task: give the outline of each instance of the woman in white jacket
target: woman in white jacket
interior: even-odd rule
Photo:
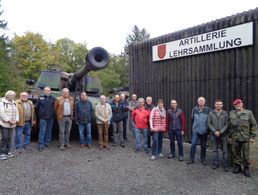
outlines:
[[[12,139],[13,135],[14,129],[16,126],[17,121],[19,121],[19,117],[18,110],[16,104],[14,100],[16,95],[14,91],[8,91],[5,93],[5,97],[0,100],[0,129],[2,137],[1,141],[0,150],[0,160],[4,160],[8,158],[15,156],[10,152]]]

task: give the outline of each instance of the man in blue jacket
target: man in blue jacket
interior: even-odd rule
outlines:
[[[82,148],[86,146],[91,149],[92,145],[91,126],[91,120],[93,112],[93,109],[92,104],[88,99],[87,94],[84,92],[82,92],[80,96],[80,101],[77,102],[75,106],[75,118],[76,122],[79,126],[80,141],[81,147]],[[86,145],[85,138],[85,128],[87,132],[87,143]]]
[[[205,160],[206,154],[206,144],[207,140],[208,128],[207,123],[208,115],[211,111],[211,108],[205,106],[205,98],[203,97],[199,97],[198,100],[198,105],[192,109],[191,120],[192,118],[192,142],[190,154],[190,158],[188,162],[187,163],[188,165],[194,163],[196,147],[199,139],[200,139],[201,147],[201,152],[200,156],[201,162],[203,165],[207,165],[207,164]]]
[[[54,107],[55,99],[51,94],[51,90],[50,87],[46,86],[44,89],[44,94],[42,94],[39,98],[37,103],[36,106],[37,115],[39,119],[39,125],[40,131],[39,129],[38,145],[38,149],[41,153],[45,147],[48,148],[51,141],[52,135],[52,128],[53,122],[55,115]]]

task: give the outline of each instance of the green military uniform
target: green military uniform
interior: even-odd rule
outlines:
[[[234,110],[230,112],[230,128],[231,126],[230,133],[230,137],[232,138],[233,142],[232,150],[233,156],[233,162],[235,166],[240,165],[243,163],[244,167],[249,165],[249,142],[250,138],[254,139],[256,135],[257,128],[257,124],[253,114],[252,111],[245,109],[244,108],[242,112],[238,112]],[[241,151],[242,153],[242,158],[241,155]]]

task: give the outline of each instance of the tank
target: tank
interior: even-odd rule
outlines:
[[[76,103],[79,99],[80,92],[84,91],[87,93],[88,99],[92,102],[93,108],[99,101],[99,97],[103,90],[100,81],[97,77],[90,76],[87,74],[91,71],[94,71],[102,69],[108,66],[109,62],[109,55],[107,51],[103,48],[99,47],[95,47],[88,52],[85,59],[85,65],[81,69],[74,73],[68,73],[61,70],[59,66],[53,65],[49,65],[48,70],[44,70],[40,72],[40,76],[36,82],[30,79],[26,80],[26,84],[30,86],[29,94],[29,98],[35,105],[39,97],[43,92],[44,86],[49,86],[51,89],[51,93],[55,98],[61,95],[62,89],[66,87],[70,90],[70,95],[74,97]],[[77,137],[78,131],[74,122],[71,132],[71,138]],[[57,137],[58,133],[58,126],[56,121],[53,126],[53,137]],[[92,134],[95,138],[97,134],[96,125],[92,124]],[[38,128],[34,128],[32,132],[32,137],[38,137]],[[95,116],[91,116],[93,117],[93,121],[95,121]]]

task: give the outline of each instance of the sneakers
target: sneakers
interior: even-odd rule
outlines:
[[[212,167],[212,169],[217,169],[219,167],[215,164],[213,164]]]
[[[152,161],[154,161],[156,158],[156,156],[152,155],[150,159]]]
[[[175,158],[175,155],[174,154],[170,154],[166,157],[170,159]]]
[[[81,144],[80,147],[80,148],[84,148],[85,146],[85,144]]]
[[[71,145],[68,143],[67,143],[64,145],[68,148],[71,148]]]
[[[135,153],[141,152],[139,151],[141,150],[137,148],[135,151]]]
[[[164,158],[164,155],[161,153],[158,155],[162,158]]]
[[[64,150],[64,145],[60,145],[60,150]]]
[[[0,160],[7,160],[7,155],[3,154],[0,155]]]
[[[178,160],[181,161],[183,161],[183,159],[184,161],[183,156],[179,156]]]
[[[120,144],[121,147],[125,147],[125,144],[123,143]]]
[[[15,157],[13,156],[15,155],[10,152],[8,152],[7,157],[10,158]]]
[[[202,159],[201,164],[206,165],[207,165],[207,163],[204,159],[203,161]]]

